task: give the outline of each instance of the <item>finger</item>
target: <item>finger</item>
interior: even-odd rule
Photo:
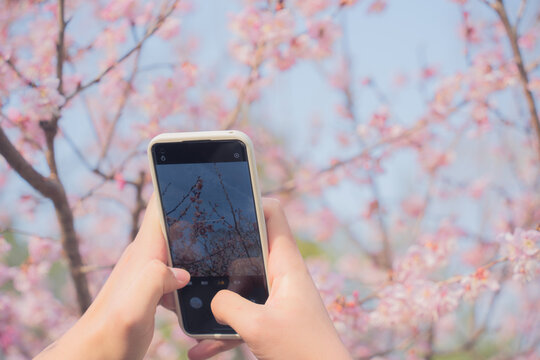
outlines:
[[[171,292],[167,294],[164,294],[160,300],[159,304],[165,308],[173,312],[176,312],[176,308],[175,303],[174,294],[175,293]]]
[[[268,198],[264,198],[263,202],[269,245],[269,269],[271,277],[281,274],[285,274],[305,267],[303,260],[292,234],[284,212],[278,200]]]
[[[209,358],[222,352],[229,350],[242,344],[242,341],[238,340],[203,340],[197,344],[189,350],[188,355],[189,359],[194,360],[204,360]]]
[[[240,336],[250,334],[250,330],[254,323],[254,318],[264,310],[262,305],[256,304],[242,297],[238,294],[228,290],[220,290],[214,297],[211,303],[211,309],[216,319],[219,323],[231,326]]]
[[[94,302],[96,306],[105,300],[109,294],[113,294],[121,289],[125,290],[129,283],[125,279],[132,279],[132,275],[139,271],[149,260],[156,259],[163,263],[167,263],[167,253],[166,244],[160,227],[159,218],[159,209],[157,199],[154,194],[150,197],[141,227],[135,240],[127,246],[114,268],[107,281],[100,291]]]
[[[163,295],[183,287],[189,282],[190,277],[188,272],[182,269],[168,267],[159,260],[152,260],[145,265],[138,278],[133,285],[131,289],[133,292],[130,297],[134,309],[140,309],[143,311],[150,309],[155,309]]]
[[[166,244],[161,227],[160,220],[159,202],[154,192],[151,197],[148,203],[140,229],[133,243],[134,247],[138,250],[134,252],[144,255],[145,260],[156,258],[163,262],[167,262],[167,251]]]
[[[137,241],[140,237],[139,235],[147,234],[148,233],[152,233],[158,230],[161,231],[159,219],[159,207],[158,200],[155,195],[155,193],[153,193],[148,202],[138,235],[136,238]]]

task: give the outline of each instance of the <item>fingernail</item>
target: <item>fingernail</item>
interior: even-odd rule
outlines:
[[[186,270],[178,268],[172,268],[172,270],[179,284],[183,285],[182,286],[186,285],[189,281],[190,279],[190,275]]]

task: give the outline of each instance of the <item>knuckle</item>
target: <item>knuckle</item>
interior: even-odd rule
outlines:
[[[159,260],[155,259],[153,259],[148,262],[147,266],[147,270],[151,275],[163,277],[163,276],[167,275],[168,271],[167,267],[164,263]]]
[[[279,200],[275,198],[264,198],[264,202],[265,206],[268,206],[273,212],[278,211],[280,211],[282,208],[280,200]]]
[[[150,281],[150,288],[152,293],[156,292],[163,291],[163,287],[167,277],[169,275],[169,271],[166,265],[162,261],[155,259],[151,259],[147,264],[143,273],[143,281]]]
[[[272,198],[268,197],[264,199],[266,200],[264,201],[268,202],[268,204],[274,207],[280,207],[281,205],[281,201],[276,198]]]

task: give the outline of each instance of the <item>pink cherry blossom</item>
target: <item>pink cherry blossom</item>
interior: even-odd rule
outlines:
[[[372,2],[368,8],[368,12],[371,13],[379,13],[385,10],[387,4],[386,0],[374,0]]]
[[[432,66],[427,66],[423,68],[421,72],[421,77],[424,79],[430,79],[437,75],[437,71],[436,67]]]
[[[374,326],[381,327],[393,327],[399,329],[406,329],[417,326],[424,322],[432,321],[437,319],[441,316],[455,309],[459,302],[460,294],[446,286],[441,286],[433,282],[422,280],[415,280],[415,281],[404,283],[397,283],[386,287],[380,292],[381,296],[377,305],[374,311],[370,313],[370,321]]]
[[[341,30],[332,20],[328,19],[323,19],[310,22],[308,26],[308,32],[310,36],[315,42],[314,47],[310,50],[315,58],[320,58],[328,56],[332,51],[333,46],[338,37],[341,35]]]
[[[424,210],[426,205],[425,200],[423,197],[416,195],[411,195],[411,196],[405,199],[402,203],[402,207],[405,213],[410,216],[413,217],[417,217],[424,212]]]
[[[424,165],[427,171],[432,172],[436,171],[440,167],[448,166],[454,160],[455,156],[452,152],[445,152],[434,149],[429,150],[424,148],[420,155],[422,164]]]
[[[57,92],[58,80],[53,78],[49,78],[43,82],[40,86],[34,89],[30,89],[23,95],[22,100],[25,105],[26,113],[30,121],[37,122],[41,120],[50,120],[57,112],[58,107],[64,103],[64,98]]]
[[[521,36],[518,41],[519,41],[519,45],[525,49],[529,50],[533,50],[538,40],[538,33],[536,32],[531,31]]]
[[[456,240],[464,233],[450,221],[443,221],[435,233],[426,233],[419,239],[419,243],[414,245],[410,246],[404,256],[395,262],[394,276],[398,279],[404,281],[408,279],[420,278],[433,271],[446,265],[450,254],[454,248]]]
[[[295,3],[296,7],[301,11],[304,16],[309,17],[313,17],[317,13],[321,12],[328,8],[332,3],[328,0],[296,0]]]
[[[491,182],[490,180],[484,177],[485,178],[479,178],[472,182],[469,186],[468,191],[472,197],[476,199],[480,198],[490,184]]]
[[[11,247],[10,243],[6,240],[4,236],[0,235],[0,256],[2,256],[7,253],[8,253],[11,248]]]
[[[460,283],[463,288],[463,294],[464,298],[469,300],[473,300],[479,296],[483,292],[487,290],[493,291],[498,290],[500,286],[497,280],[493,276],[490,271],[484,268],[478,268],[474,274],[466,276],[464,276]]]
[[[116,45],[125,41],[127,36],[126,34],[128,30],[128,23],[125,21],[123,21],[118,24],[107,28],[100,34],[94,43],[96,47],[104,50],[106,55],[105,61],[103,61],[104,67],[107,67],[119,57],[119,50]]]
[[[501,250],[502,255],[508,258],[512,264],[514,278],[518,280],[529,281],[538,275],[539,270],[538,263],[538,259],[540,255],[540,232],[535,230],[527,230],[527,231],[517,228],[512,235],[510,232],[500,236],[499,239],[502,245]]]
[[[120,191],[124,189],[126,184],[126,182],[124,176],[123,177],[122,173],[119,172],[115,174],[114,178],[117,184],[117,186]]]
[[[162,38],[166,40],[171,39],[179,34],[180,30],[180,21],[177,17],[173,18],[169,17],[160,28],[158,31],[158,35],[162,37]]]
[[[29,241],[28,245],[28,249],[29,255],[33,262],[39,263],[44,261],[49,262],[53,262],[59,259],[61,255],[61,248],[59,243],[50,239],[36,237],[32,237]]]
[[[389,116],[388,109],[384,108],[383,108],[372,114],[371,118],[369,122],[369,126],[378,129],[381,133],[385,129]]]
[[[342,61],[340,61],[338,65],[335,69],[335,71],[332,75],[330,79],[330,82],[336,89],[341,90],[345,90],[349,85],[350,77],[349,70],[346,64]]]
[[[13,321],[16,315],[14,311],[11,303],[8,298],[4,296],[0,296],[0,349],[3,353],[8,352],[12,345],[16,344],[21,336],[21,330]]]
[[[119,19],[127,17],[128,19],[133,20],[135,19],[139,10],[139,4],[134,0],[122,0],[118,1],[110,2],[101,9],[99,14],[102,19],[109,21],[115,21]]]

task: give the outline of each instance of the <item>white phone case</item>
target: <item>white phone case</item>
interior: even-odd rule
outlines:
[[[247,153],[247,157],[256,211],[257,220],[259,229],[265,274],[268,289],[270,292],[270,285],[268,281],[267,273],[268,247],[266,225],[264,219],[261,197],[256,170],[256,165],[252,142],[248,136],[243,132],[231,130],[225,131],[208,131],[194,132],[172,133],[164,133],[156,136],[149,143],[147,152],[149,160],[154,191],[158,196],[155,197],[159,203],[161,228],[167,243],[168,264],[172,267],[172,262],[168,238],[162,211],[161,197],[159,193],[152,152],[151,150],[153,145],[159,143],[170,143],[199,140],[238,140],[242,142],[246,145]],[[182,319],[178,296],[175,290],[174,295],[176,312],[178,316],[180,326],[187,335],[196,339],[240,339],[239,334],[192,334],[186,331]]]

